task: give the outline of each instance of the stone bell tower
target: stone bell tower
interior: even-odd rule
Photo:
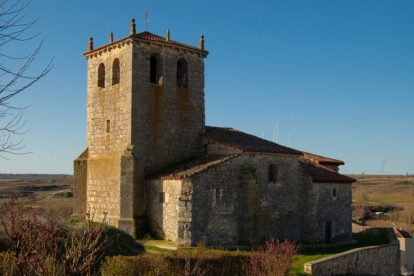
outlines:
[[[91,37],[88,51],[83,54],[88,62],[87,111],[87,148],[74,162],[74,218],[83,218],[88,209],[95,213],[95,219],[99,220],[105,213],[109,223],[124,230],[132,235],[145,234],[146,202],[144,184],[145,175],[203,152],[200,135],[205,129],[204,96],[204,59],[209,54],[204,49],[204,39],[201,35],[199,47],[190,46],[171,40],[169,30],[165,38],[146,32],[136,33],[134,19],[131,19],[131,35],[113,42],[112,31],[110,35],[110,43],[95,49]]]

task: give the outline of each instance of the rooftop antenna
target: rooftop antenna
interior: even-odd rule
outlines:
[[[290,147],[291,133],[289,133],[289,139],[288,146]]]
[[[277,130],[276,135],[276,143],[279,143],[278,138],[278,127],[279,125],[277,120],[276,125],[276,132]]]
[[[277,120],[274,124],[274,142],[277,143],[278,143],[278,122]]]
[[[149,22],[149,19],[147,18],[149,13],[148,14],[147,9],[144,14],[145,18],[144,25],[145,23],[145,30],[147,33],[147,26]]]

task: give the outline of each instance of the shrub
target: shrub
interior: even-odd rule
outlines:
[[[295,255],[297,255],[298,251],[298,247],[293,242],[286,240],[282,242],[273,238],[269,240],[256,251],[252,251],[249,255],[247,259],[243,263],[243,270],[246,275],[264,276],[269,275],[282,276],[289,275],[290,268],[292,267]]]
[[[179,250],[170,254],[156,253],[147,253],[137,256],[125,257],[127,256],[116,256],[107,258],[103,266],[102,271],[102,275],[189,275],[243,275],[242,267],[242,263],[248,254],[243,252],[232,252],[220,250],[204,249],[198,249],[194,250]]]
[[[102,270],[102,275],[109,275],[113,276],[122,275],[128,276],[139,275],[174,275],[170,273],[172,269],[172,267],[168,260],[166,255],[162,253],[149,253],[138,256],[119,256],[109,257],[104,264]]]
[[[20,202],[18,196],[12,196],[10,200],[4,204],[1,210],[0,219],[9,244],[9,251],[2,255],[2,260],[10,260],[14,265],[7,267],[3,265],[4,274],[13,275],[17,269],[19,275],[88,275],[100,261],[103,255],[105,249],[109,243],[105,231],[104,223],[92,223],[93,216],[88,212],[85,227],[80,231],[75,231],[64,226],[51,212],[47,213],[39,209],[34,210],[30,207],[24,207]]]
[[[50,257],[48,252],[55,252],[57,249],[57,238],[60,228],[56,221],[54,221],[50,215],[45,218],[39,217],[37,212],[33,211],[30,207],[24,208],[17,197],[12,196],[10,200],[4,204],[1,210],[1,220],[5,233],[10,245],[10,255],[13,261],[21,275],[36,274],[54,274],[55,267],[50,267]]]

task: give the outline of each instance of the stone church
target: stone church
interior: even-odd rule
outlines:
[[[105,213],[109,223],[135,236],[149,234],[154,238],[175,241],[180,246],[190,246],[203,239],[210,245],[257,245],[270,237],[299,240],[304,243],[323,243],[344,242],[352,240],[351,218],[352,214],[351,184],[356,180],[338,173],[342,161],[324,157],[286,147],[231,128],[205,126],[204,61],[208,54],[204,47],[204,36],[200,37],[200,47],[190,46],[170,39],[169,30],[165,38],[148,32],[137,33],[132,19],[130,36],[114,41],[111,32],[109,44],[94,49],[92,37],[89,43],[89,50],[83,54],[88,62],[87,107],[87,148],[74,162],[74,218],[83,218],[88,209],[94,210],[96,219],[102,218]]]

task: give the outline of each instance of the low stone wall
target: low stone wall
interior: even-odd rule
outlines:
[[[353,233],[357,233],[362,232],[371,227],[367,226],[364,226],[354,221],[352,221],[352,231]]]
[[[372,228],[364,231],[375,235],[385,234],[391,243],[384,245],[360,248],[348,251],[329,257],[305,264],[305,272],[314,275],[382,275],[386,276],[401,275],[400,264],[400,256],[399,243],[395,236],[391,228]]]
[[[361,233],[375,236],[384,236],[386,237],[388,242],[391,243],[394,241],[398,241],[398,240],[394,231],[393,228],[385,227],[369,227],[362,231],[361,232]]]

